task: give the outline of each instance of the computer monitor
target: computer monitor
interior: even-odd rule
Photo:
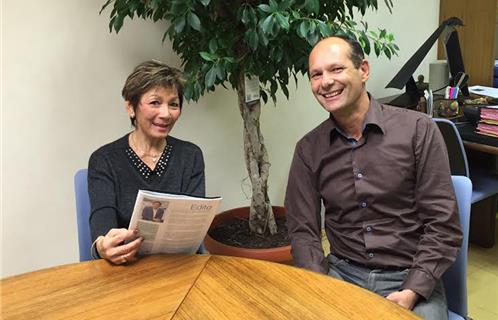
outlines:
[[[456,78],[457,74],[462,75],[464,72],[463,61],[460,48],[456,26],[463,26],[463,22],[458,17],[452,17],[444,21],[440,25],[405,64],[387,85],[386,88],[394,88],[401,89],[405,86],[405,92],[388,103],[396,106],[408,108],[413,108],[417,106],[420,99],[420,95],[417,89],[413,76],[414,73],[434,44],[442,33],[449,28],[453,29],[449,34],[445,42],[445,46],[452,77]],[[462,93],[468,95],[468,87],[462,88]]]

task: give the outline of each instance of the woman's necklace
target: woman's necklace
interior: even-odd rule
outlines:
[[[166,144],[162,147],[160,152],[156,154],[147,153],[140,148],[135,140],[135,136],[134,133],[131,133],[130,135],[131,139],[130,140],[132,143],[132,149],[133,149],[139,152],[139,154],[138,154],[140,158],[149,158],[151,159],[153,163],[156,163],[157,162],[164,151]]]

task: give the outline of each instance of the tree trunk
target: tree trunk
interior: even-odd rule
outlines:
[[[245,103],[245,94],[244,75],[242,74],[238,80],[238,88],[237,88],[239,107],[243,121],[244,128],[243,137],[244,141],[245,161],[252,187],[249,224],[251,231],[260,234],[264,234],[267,232],[273,234],[277,232],[277,228],[268,195],[267,188],[267,184],[270,164],[268,160],[268,155],[260,129],[260,120],[261,106],[260,101],[254,101],[249,104]]]

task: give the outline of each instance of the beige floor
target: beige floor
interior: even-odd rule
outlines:
[[[473,320],[498,320],[498,220],[497,223],[497,236],[496,245],[490,249],[485,249],[475,245],[469,244],[468,269],[468,275],[467,279],[468,291],[469,315]],[[323,246],[328,254],[328,242],[324,234],[323,239]]]
[[[498,320],[498,238],[496,244],[493,248],[487,249],[482,248],[475,245],[470,245],[469,249],[468,272],[467,280],[468,290],[469,316],[475,320]]]

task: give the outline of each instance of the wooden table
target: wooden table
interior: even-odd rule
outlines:
[[[8,278],[1,280],[2,319],[150,319],[345,319],[419,319],[416,315],[381,297],[368,291],[339,280],[293,267],[256,260],[221,256],[199,255],[156,255],[144,257],[135,263],[127,266],[114,266],[102,260],[74,264],[51,268]]]

